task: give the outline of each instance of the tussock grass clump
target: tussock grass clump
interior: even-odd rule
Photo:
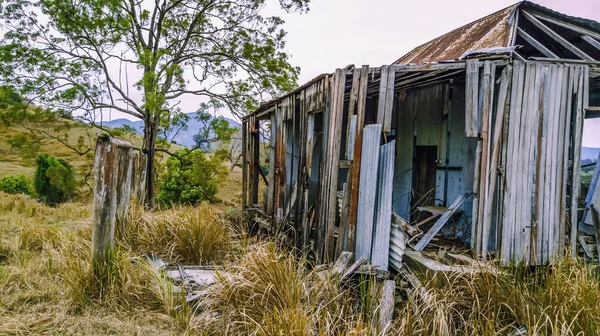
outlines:
[[[402,305],[395,321],[396,333],[408,335],[504,335],[526,330],[528,335],[594,335],[600,330],[600,287],[597,275],[583,262],[567,258],[555,260],[552,266],[533,269],[518,267],[504,269],[499,273],[487,273],[483,272],[439,274],[434,278],[423,281],[429,295],[425,298],[412,296]]]
[[[219,263],[228,258],[232,246],[230,225],[220,211],[209,205],[203,204],[195,207],[187,206],[153,212],[145,212],[139,207],[133,207],[127,221],[123,241],[126,245],[139,254],[152,254],[172,262],[179,262],[199,265],[209,263]]]
[[[311,335],[350,334],[359,330],[370,330],[369,323],[362,323],[362,316],[359,311],[359,303],[355,298],[353,289],[340,287],[337,277],[332,276],[327,272],[309,271],[305,261],[295,259],[292,254],[278,251],[274,244],[252,245],[247,252],[237,263],[227,268],[225,273],[219,273],[218,280],[210,298],[205,303],[208,309],[192,323],[192,330],[203,330],[211,334],[223,334],[223,330],[227,330],[226,334],[237,335]]]

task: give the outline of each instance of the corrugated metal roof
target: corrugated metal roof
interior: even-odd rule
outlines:
[[[462,54],[471,50],[511,46],[512,33],[512,26],[514,22],[514,14],[519,9],[531,10],[545,14],[581,27],[600,33],[600,23],[592,20],[570,16],[528,1],[523,1],[461,27],[434,39],[414,49],[393,63],[398,64],[421,63],[457,60]]]
[[[510,18],[514,11],[518,8],[520,4],[516,4],[511,6],[464,26],[443,35],[416,48],[399,59],[393,64],[403,64],[448,61],[457,59],[464,53],[471,50],[495,47],[506,47],[509,43]]]

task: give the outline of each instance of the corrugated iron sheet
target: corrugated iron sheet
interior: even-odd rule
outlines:
[[[514,11],[518,8],[519,4],[516,4],[464,26],[443,35],[414,49],[393,63],[400,64],[433,62],[448,61],[457,59],[464,53],[471,50],[495,47],[508,47],[510,26],[509,20]]]

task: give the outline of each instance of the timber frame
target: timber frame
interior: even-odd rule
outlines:
[[[317,77],[288,94],[263,104],[242,120],[243,172],[242,198],[244,210],[252,219],[271,232],[288,234],[298,251],[312,251],[319,262],[332,262],[344,251],[353,252],[357,259],[364,255],[383,270],[392,265],[398,239],[405,239],[393,222],[396,214],[413,225],[419,216],[418,205],[444,206],[448,210],[412,248],[421,251],[437,233],[469,243],[475,255],[483,257],[495,256],[506,262],[524,262],[530,265],[547,264],[570,248],[575,254],[579,223],[580,163],[583,119],[598,116],[600,101],[600,31],[558,14],[524,2],[514,6],[506,16],[512,22],[506,26],[508,49],[489,46],[483,51],[463,50],[461,59],[370,67],[349,66]],[[430,49],[421,46],[405,56],[412,59]],[[261,167],[268,163],[268,177]],[[261,192],[261,178],[266,185]]]

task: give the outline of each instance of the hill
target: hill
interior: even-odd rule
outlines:
[[[196,112],[187,113],[189,120],[187,129],[181,131],[173,137],[173,133],[169,134],[169,139],[173,139],[177,144],[188,147],[192,147],[196,145],[192,137],[197,134],[199,129],[203,128],[203,123],[197,120],[196,116]],[[123,118],[103,122],[103,124],[109,127],[114,128],[122,127],[124,124],[137,130],[138,134],[143,134],[143,121],[141,120],[134,121]],[[240,128],[241,124],[231,118],[224,118],[229,122],[230,126]]]
[[[589,159],[593,161],[597,160],[600,152],[600,148],[582,147],[581,158],[581,160],[584,160]]]

